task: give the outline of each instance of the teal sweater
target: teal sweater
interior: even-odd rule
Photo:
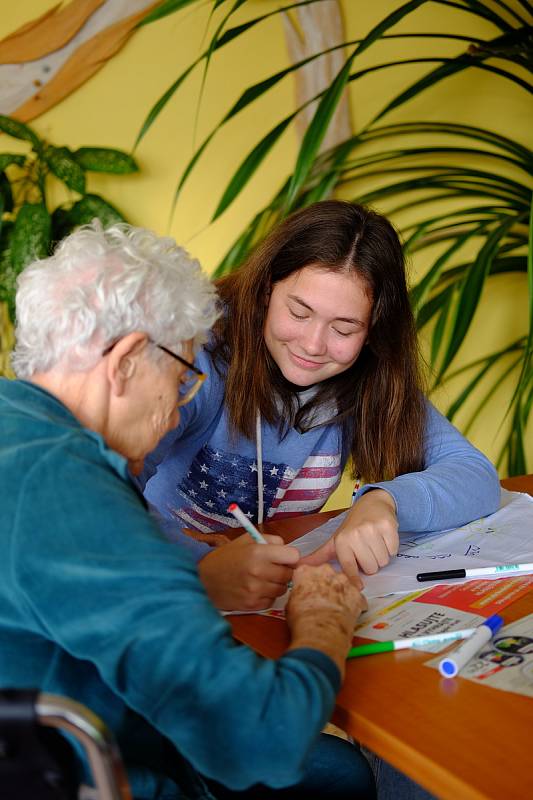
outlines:
[[[0,380],[0,687],[34,688],[71,697],[87,705],[107,723],[116,736],[131,777],[135,797],[156,798],[158,776],[167,775],[180,785],[180,797],[209,797],[197,772],[237,790],[261,782],[277,788],[301,780],[303,759],[331,712],[340,681],[337,668],[327,656],[312,649],[295,650],[276,661],[261,658],[248,648],[235,644],[228,624],[209,601],[190,554],[161,535],[129,477],[126,461],[108,448],[100,435],[84,428],[57,399],[29,382]]]

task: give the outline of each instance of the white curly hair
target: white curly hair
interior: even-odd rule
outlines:
[[[181,343],[192,339],[195,345],[202,343],[220,312],[214,285],[202,271],[199,262],[193,258],[171,238],[158,236],[149,230],[120,223],[104,230],[97,219],[92,224],[81,227],[62,241],[51,257],[33,262],[20,273],[16,298],[16,346],[11,360],[17,378],[29,378],[34,374],[56,368],[81,371],[89,369],[96,364],[106,346],[133,331],[144,331],[151,341],[181,352]],[[160,351],[153,347],[151,357],[157,360]]]

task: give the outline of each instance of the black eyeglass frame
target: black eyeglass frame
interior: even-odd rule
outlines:
[[[166,347],[157,343],[153,342],[149,339],[151,343],[176,360],[197,376],[197,380],[183,396],[179,398],[177,405],[179,407],[189,403],[198,392],[207,377],[206,373],[202,372],[198,367]],[[108,355],[120,340],[117,340],[102,351],[102,356]]]

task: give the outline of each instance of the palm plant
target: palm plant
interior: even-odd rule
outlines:
[[[533,401],[533,271],[530,179],[533,163],[532,152],[513,139],[474,126],[423,120],[385,124],[382,119],[418,95],[430,103],[434,85],[464,71],[480,70],[516,86],[522,92],[531,93],[532,44],[531,5],[526,1],[436,0],[439,5],[454,7],[458,12],[490,23],[496,34],[491,38],[467,37],[455,32],[393,33],[399,21],[407,19],[427,0],[412,0],[397,7],[362,39],[340,43],[346,55],[343,67],[329,87],[304,104],[319,102],[304,137],[294,167],[275,195],[246,226],[218,266],[217,276],[234,269],[271,227],[291,211],[337,192],[350,199],[383,207],[401,227],[407,252],[425,260],[426,273],[411,290],[418,328],[433,324],[430,353],[434,390],[460,373],[467,381],[446,412],[453,420],[475,388],[481,388],[480,398],[466,425],[467,431],[505,379],[513,379],[513,390],[503,417],[511,421],[498,461],[510,475],[527,472],[525,437]],[[456,357],[467,336],[472,335],[472,321],[488,279],[508,271],[528,275],[528,329],[516,341],[458,369]],[[413,63],[429,64],[429,70],[390,100],[369,123],[347,140],[323,153],[319,150],[345,87],[371,73]],[[233,25],[233,18],[247,0],[213,0],[212,11],[223,15],[202,54],[182,72],[150,111],[137,138],[138,145],[162,110],[195,67],[203,66],[203,86],[216,52],[274,14],[286,12],[321,0],[294,2]],[[293,108],[252,147],[223,191],[211,222],[217,219],[235,200],[301,109]],[[324,53],[320,52],[295,64],[246,89],[196,149],[177,185],[174,204],[207,148],[212,146],[220,130],[244,109],[261,98],[281,80]],[[362,52],[371,53],[375,42],[399,38],[411,43],[416,39],[456,42],[461,50],[454,57],[408,58],[386,62],[375,61],[363,69],[357,69]],[[149,24],[197,0],[165,0],[141,24]]]

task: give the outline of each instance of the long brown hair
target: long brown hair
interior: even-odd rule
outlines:
[[[398,235],[386,217],[359,205],[340,201],[322,201],[292,214],[270,234],[237,271],[219,280],[218,288],[227,311],[215,326],[215,339],[211,350],[216,368],[226,372],[226,407],[230,424],[235,431],[253,440],[257,410],[268,423],[279,426],[280,436],[292,425],[303,427],[310,413],[320,405],[333,402],[338,410],[330,424],[341,424],[343,432],[343,458],[350,458],[353,472],[368,481],[392,478],[399,474],[423,468],[423,437],[425,414],[415,327],[407,290],[404,259]],[[335,271],[352,272],[366,282],[373,301],[369,338],[355,363],[349,369],[321,383],[311,401],[299,409],[296,394],[300,389],[286,381],[266,348],[263,333],[270,292],[273,285],[307,266]]]

